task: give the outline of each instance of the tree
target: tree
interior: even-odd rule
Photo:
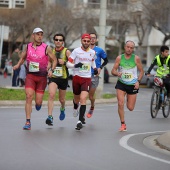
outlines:
[[[169,14],[170,8],[170,1],[168,0],[152,0],[150,1],[144,0],[143,4],[144,8],[145,6],[146,16],[150,22],[150,25],[154,27],[156,29],[162,32],[164,35],[165,36],[163,42],[162,41],[163,46],[166,42],[166,41],[170,39],[170,12]]]

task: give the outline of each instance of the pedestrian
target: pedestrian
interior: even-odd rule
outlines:
[[[68,49],[64,47],[65,37],[63,34],[59,33],[56,33],[53,38],[55,46],[56,47],[52,50],[55,55],[57,59],[57,66],[54,70],[53,74],[51,78],[49,78],[48,89],[49,93],[48,102],[48,117],[46,120],[46,124],[51,125],[53,125],[53,119],[52,112],[53,110],[55,97],[57,89],[59,89],[59,100],[61,104],[60,110],[60,114],[59,118],[60,120],[64,120],[65,118],[65,102],[66,90],[68,86],[68,69],[66,66],[66,62],[68,61],[68,57],[69,57],[71,53]]]
[[[25,85],[26,71],[26,67],[25,64],[23,64],[20,66],[19,79],[20,83],[20,87],[26,86]]]
[[[95,102],[95,98],[94,95],[98,86],[99,82],[99,78],[101,71],[103,68],[108,62],[107,56],[104,50],[101,48],[97,46],[96,45],[97,41],[97,37],[96,33],[90,33],[91,40],[90,44],[90,48],[94,50],[96,53],[96,58],[95,60],[96,66],[98,70],[98,75],[94,75],[94,71],[92,67],[91,87],[90,85],[89,97],[91,104],[91,106],[87,114],[86,113],[87,118],[90,118],[92,115],[94,111]],[[102,64],[102,60],[104,61]]]
[[[125,48],[125,53],[121,55],[119,55],[116,59],[113,67],[111,72],[113,76],[118,76],[118,80],[116,85],[115,87],[117,95],[118,105],[118,111],[120,119],[121,125],[119,131],[125,131],[127,130],[125,120],[124,111],[125,97],[126,95],[126,104],[127,108],[132,112],[135,106],[137,95],[139,88],[140,80],[141,80],[144,73],[140,58],[140,57],[136,55],[132,52],[134,52],[135,43],[132,41],[130,40],[126,42],[125,45],[124,50]],[[139,70],[139,75],[137,71],[137,70]]]
[[[31,120],[32,105],[32,101],[34,97],[34,93],[35,95],[35,107],[38,112],[41,108],[44,92],[47,84],[47,74],[49,75],[48,76],[52,76],[52,72],[53,72],[56,66],[57,62],[55,55],[53,54],[51,49],[49,46],[42,42],[43,36],[43,30],[40,28],[35,28],[32,34],[33,42],[27,44],[26,48],[24,50],[21,55],[21,57],[18,63],[12,68],[15,70],[19,68],[24,62],[26,59],[27,67],[26,65],[27,70],[27,74],[25,82],[26,103],[25,105],[26,119],[26,123],[23,128],[25,130],[30,130],[31,128],[31,123],[30,118]],[[52,70],[51,68],[48,72],[48,67],[49,58],[53,61]]]
[[[79,113],[79,121],[78,121],[75,129],[78,130],[79,130],[84,126],[81,124],[85,124],[85,120],[84,116],[86,111],[86,102],[88,95],[89,90],[91,82],[91,66],[94,70],[94,74],[97,75],[98,73],[95,62],[95,51],[91,49],[90,48],[90,42],[91,38],[89,34],[86,33],[81,36],[81,42],[82,46],[74,49],[71,54],[67,63],[67,67],[70,68],[74,68],[73,71],[73,77],[72,84],[74,97],[73,101],[74,107],[74,111],[73,115],[74,117],[78,116],[78,112]],[[79,103],[80,101],[80,107],[79,111],[78,111]]]
[[[18,62],[20,60],[19,51],[20,51],[18,46],[14,46],[14,50],[11,57],[12,62],[12,66],[15,66]],[[19,76],[20,68],[17,69],[13,71],[12,82],[12,86],[14,87],[19,86]]]

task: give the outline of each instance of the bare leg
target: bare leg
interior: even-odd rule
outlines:
[[[49,85],[48,92],[49,90],[48,104],[48,115],[51,116],[52,116],[52,113],[54,105],[54,101],[55,99],[57,86],[56,83],[51,82]]]
[[[118,106],[118,111],[120,119],[121,122],[125,122],[124,115],[124,98],[126,93],[123,91],[118,89],[116,90],[117,94]]]

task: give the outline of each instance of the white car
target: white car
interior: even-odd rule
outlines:
[[[11,75],[13,72],[12,61],[10,60],[6,60],[5,65],[4,72],[6,68],[7,70],[7,74]]]
[[[69,77],[71,80],[73,77],[73,69],[69,68],[68,67]]]

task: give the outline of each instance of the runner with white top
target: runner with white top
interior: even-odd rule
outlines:
[[[75,117],[78,116],[78,112],[79,102],[80,102],[79,116],[79,120],[77,123],[76,130],[80,130],[83,127],[82,124],[85,124],[85,120],[84,116],[86,111],[86,101],[88,96],[89,88],[90,90],[91,78],[91,66],[94,70],[94,74],[97,75],[98,73],[95,62],[96,55],[94,50],[90,49],[90,42],[91,38],[89,34],[83,34],[81,38],[81,40],[82,46],[75,49],[73,51],[71,54],[67,63],[67,67],[70,68],[74,68],[73,71],[73,79],[72,83],[74,96],[73,102],[74,106],[74,114],[73,114]]]

